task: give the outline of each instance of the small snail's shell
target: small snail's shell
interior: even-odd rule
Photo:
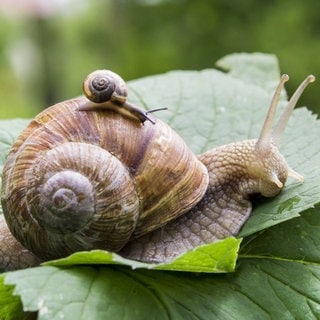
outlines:
[[[109,70],[96,70],[87,76],[83,83],[83,91],[86,96],[89,100],[94,102],[99,103],[105,102],[110,100],[116,102],[121,103],[125,102],[128,94],[126,85],[124,81],[120,76],[113,72]]]
[[[147,122],[143,125],[111,111],[86,112],[77,110],[85,101],[85,97],[60,103],[47,109],[38,115],[18,138],[9,155],[3,172],[2,205],[7,223],[14,236],[27,248],[40,257],[46,259],[61,257],[76,251],[98,248],[114,251],[120,250],[131,237],[138,237],[160,226],[182,214],[193,206],[202,198],[208,183],[207,170],[191,152],[180,137],[164,123],[158,120],[155,125]]]

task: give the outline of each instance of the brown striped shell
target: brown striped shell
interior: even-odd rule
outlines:
[[[138,237],[161,226],[187,211],[201,199],[206,190],[208,182],[207,168],[199,162],[180,137],[168,126],[159,120],[154,124],[148,121],[142,124],[122,116],[112,111],[100,110],[93,112],[80,111],[77,109],[87,101],[84,97],[57,104],[45,110],[34,119],[18,138],[9,155],[3,173],[2,204],[5,217],[11,232],[24,246],[43,259],[63,257],[73,252],[97,248],[118,252],[132,237]]]

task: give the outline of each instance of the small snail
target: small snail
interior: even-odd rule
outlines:
[[[147,115],[156,111],[168,109],[166,108],[158,108],[146,111],[128,102],[127,101],[128,90],[124,81],[119,75],[109,70],[96,70],[87,76],[83,83],[83,90],[84,94],[90,101],[80,106],[77,110],[90,110],[94,108],[99,109],[103,108],[113,110],[126,116],[137,120],[143,123],[147,120],[154,124],[156,123]]]
[[[248,195],[259,193],[267,197],[273,197],[281,191],[289,174],[302,182],[302,177],[290,168],[276,146],[292,111],[307,84],[314,81],[314,76],[308,76],[293,95],[273,132],[272,124],[279,96],[288,76],[283,75],[277,88],[259,138],[233,143],[213,149],[197,157],[192,153],[181,138],[165,122],[148,118],[148,112],[126,102],[127,90],[124,82],[119,76],[109,71],[99,71],[90,75],[84,82],[84,90],[89,100],[83,97],[59,103],[41,112],[20,135],[11,150],[4,168],[1,200],[6,223],[0,220],[0,267],[8,270],[37,264],[42,260],[64,257],[76,251],[102,249],[118,252],[122,255],[133,259],[152,262],[167,261],[196,246],[237,234],[251,212],[252,206]],[[112,87],[100,101],[102,95],[96,95],[90,85],[96,83],[100,87],[107,83]],[[109,79],[101,81],[101,76]]]

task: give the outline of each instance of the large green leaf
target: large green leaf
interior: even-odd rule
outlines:
[[[24,311],[39,311],[38,319],[106,319],[248,319],[316,319],[320,317],[320,254],[318,248],[320,243],[319,220],[319,209],[308,210],[300,217],[300,213],[320,202],[320,149],[319,145],[320,127],[319,122],[307,109],[303,108],[295,111],[284,136],[281,150],[291,166],[305,177],[305,182],[300,184],[290,180],[284,192],[272,199],[258,199],[252,216],[243,228],[241,235],[246,237],[240,253],[236,272],[222,275],[159,271],[153,270],[133,270],[123,266],[83,266],[77,264],[98,263],[101,257],[92,260],[91,252],[87,258],[77,254],[64,260],[55,262],[56,266],[47,266],[3,274],[4,283],[16,286],[12,295],[12,287],[0,286],[0,301],[4,300],[13,307],[5,309],[0,302],[0,318],[14,319],[22,309],[15,295],[21,296]],[[197,154],[212,147],[233,141],[257,137],[278,78],[278,65],[274,56],[257,54],[241,54],[226,57],[219,61],[219,67],[230,70],[226,73],[217,70],[191,71],[177,71],[129,82],[130,100],[148,109],[165,105],[170,109],[157,114],[178,131]],[[10,144],[2,141],[0,132],[0,147],[4,158]],[[12,141],[24,125],[20,125],[19,130],[9,129]]]
[[[93,267],[83,266],[64,268],[50,267],[48,266],[7,273],[5,279],[6,283],[15,285],[14,294],[21,296],[25,311],[39,311],[39,319],[140,319],[219,319],[223,320],[234,319],[318,319],[320,315],[320,254],[316,247],[320,242],[319,223],[319,210],[310,210],[300,217],[274,227],[247,243],[240,258],[236,272],[224,275],[183,273],[141,270],[132,270],[122,267]],[[299,243],[290,243],[287,251],[288,238],[295,240]],[[310,253],[309,251],[310,239],[315,243]],[[15,312],[21,311],[18,304]],[[17,299],[12,295],[12,303]],[[16,319],[12,316],[7,319]]]

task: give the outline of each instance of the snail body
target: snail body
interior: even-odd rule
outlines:
[[[272,133],[271,128],[277,101],[287,76],[283,76],[275,95],[260,137],[255,140],[242,141],[217,148],[196,157],[177,134],[162,121],[151,119],[148,113],[126,101],[126,88],[121,85],[121,90],[116,91],[117,85],[113,86],[114,93],[103,95],[102,102],[94,97],[92,102],[84,97],[59,103],[41,112],[20,135],[11,150],[4,168],[1,198],[4,215],[11,234],[35,256],[35,261],[59,258],[77,251],[96,249],[119,251],[123,255],[134,259],[152,262],[167,261],[196,246],[237,234],[243,224],[250,215],[252,206],[248,196],[256,192],[269,197],[279,193],[284,186],[288,175],[303,179],[287,165],[274,142],[278,140],[297,100],[306,85],[315,79],[310,76],[304,81],[290,101],[283,116]],[[15,259],[3,259],[11,250],[0,246],[0,260],[6,269],[18,267]],[[6,239],[10,237],[5,225],[0,220],[0,235]],[[91,90],[85,81],[84,91]],[[121,78],[116,75],[115,80],[120,82]],[[97,81],[101,85],[109,81]]]

